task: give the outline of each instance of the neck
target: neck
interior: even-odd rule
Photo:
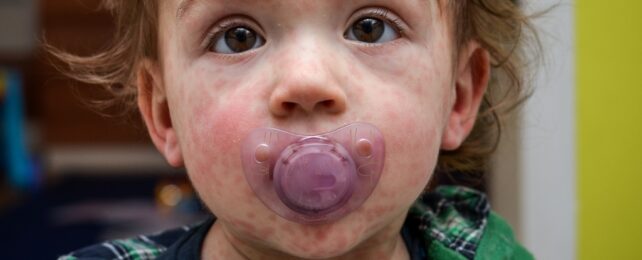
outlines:
[[[229,259],[233,260],[250,259],[303,259],[277,250],[260,245],[252,241],[240,238],[231,231],[224,222],[219,219],[214,224],[210,230],[203,244],[202,255],[202,259]],[[403,260],[409,259],[408,251],[404,242],[400,234],[400,230],[406,215],[403,215],[401,219],[395,221],[358,245],[351,250],[339,256],[328,258],[324,258],[329,260],[354,259],[380,259]]]

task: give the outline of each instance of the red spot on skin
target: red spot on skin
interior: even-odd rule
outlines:
[[[276,229],[271,227],[266,227],[261,230],[261,237],[263,237],[265,239],[272,236],[276,231]]]
[[[233,224],[241,229],[245,232],[249,234],[255,234],[256,232],[256,227],[252,224],[248,222],[241,220],[235,220],[233,223]]]
[[[233,177],[233,185],[240,185],[241,183],[241,182],[245,181],[245,180],[244,176],[238,175],[237,175]]]
[[[365,219],[367,222],[371,222],[377,218],[379,217],[375,214],[371,212],[366,212],[365,214],[364,212],[365,218]]]
[[[320,229],[315,232],[315,238],[321,242],[325,241],[328,236],[328,231],[324,229]]]
[[[253,219],[257,216],[252,212],[248,212],[246,215],[248,219]]]
[[[260,240],[264,240],[272,236],[276,233],[276,229],[272,227],[257,227],[251,223],[243,220],[232,220],[232,224],[238,229],[245,234],[254,239]]]
[[[399,118],[399,117],[398,113],[394,110],[385,110],[385,117],[389,120],[393,121],[397,118]],[[386,106],[390,106],[390,103],[387,103]]]

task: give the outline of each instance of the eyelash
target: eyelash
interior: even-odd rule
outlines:
[[[373,17],[377,18],[382,19],[390,23],[393,27],[401,36],[405,36],[405,27],[403,23],[399,17],[393,14],[392,15],[390,10],[382,7],[373,7],[371,8],[363,9],[357,12],[355,18],[350,21],[349,26],[353,24],[360,19],[368,17]]]
[[[204,46],[203,46],[206,51],[210,49],[215,43],[216,39],[223,34],[228,30],[237,27],[247,27],[255,32],[261,37],[265,39],[262,35],[263,35],[262,30],[258,29],[258,26],[254,26],[253,23],[248,21],[248,18],[240,17],[236,17],[228,19],[223,19],[223,21],[218,23],[215,28],[206,34],[205,39]]]
[[[372,7],[358,10],[348,24],[348,28],[350,26],[360,19],[371,17],[382,19],[389,23],[399,34],[400,36],[405,37],[405,25],[398,16],[391,14],[391,10],[381,7]],[[258,30],[256,26],[252,25],[252,23],[247,21],[249,18],[237,17],[229,19],[223,19],[223,21],[216,25],[214,29],[207,33],[203,47],[207,52],[215,43],[217,38],[223,34],[228,30],[240,26],[247,27],[253,30],[266,41],[267,41],[263,35],[262,30]]]

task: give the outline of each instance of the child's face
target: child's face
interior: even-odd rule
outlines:
[[[462,103],[459,84],[465,87],[468,78],[457,74],[471,70],[459,65],[453,70],[453,42],[446,12],[435,1],[413,0],[387,1],[362,0],[352,1],[328,0],[241,1],[205,0],[185,1],[160,1],[159,65],[151,69],[151,95],[141,94],[141,108],[155,143],[173,165],[185,164],[194,185],[205,204],[218,216],[220,226],[238,243],[272,249],[303,257],[323,257],[339,255],[354,249],[376,245],[397,237],[408,209],[425,187],[434,169],[440,148],[455,149],[470,131],[467,107],[478,105],[479,94],[472,90]],[[272,127],[308,135],[326,132],[356,121],[373,124],[383,132],[386,145],[385,166],[377,187],[363,206],[335,222],[321,225],[304,225],[281,218],[261,203],[246,182],[241,166],[240,141],[256,127]]]

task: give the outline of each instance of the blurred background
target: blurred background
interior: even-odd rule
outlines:
[[[113,25],[109,14],[99,9],[99,0],[1,0],[0,5],[0,229],[1,259],[50,259],[80,247],[106,240],[147,233],[198,221],[204,217],[203,210],[186,178],[183,170],[170,168],[151,145],[144,128],[135,114],[125,117],[101,116],[80,101],[103,95],[98,88],[69,80],[58,73],[40,46],[43,36],[53,45],[77,54],[90,54],[105,46],[112,37]],[[532,12],[558,6],[535,20],[544,46],[543,61],[532,80],[536,90],[532,98],[511,118],[487,181],[487,187],[493,207],[511,223],[519,239],[540,259],[641,259],[642,253],[636,246],[642,239],[642,205],[640,191],[642,180],[638,163],[642,157],[642,82],[638,76],[642,67],[642,1],[632,0],[601,1],[595,0],[540,0],[522,2]]]
[[[2,0],[0,4],[0,231],[0,259],[51,259],[75,249],[105,240],[153,233],[157,231],[199,221],[204,216],[202,207],[196,199],[183,171],[169,167],[151,144],[145,129],[136,114],[126,117],[114,117],[102,116],[82,101],[90,98],[100,98],[104,93],[97,88],[69,80],[55,70],[50,59],[42,49],[40,43],[44,37],[52,45],[77,54],[90,54],[105,46],[112,37],[113,25],[110,14],[99,9],[99,0],[42,0]]]

